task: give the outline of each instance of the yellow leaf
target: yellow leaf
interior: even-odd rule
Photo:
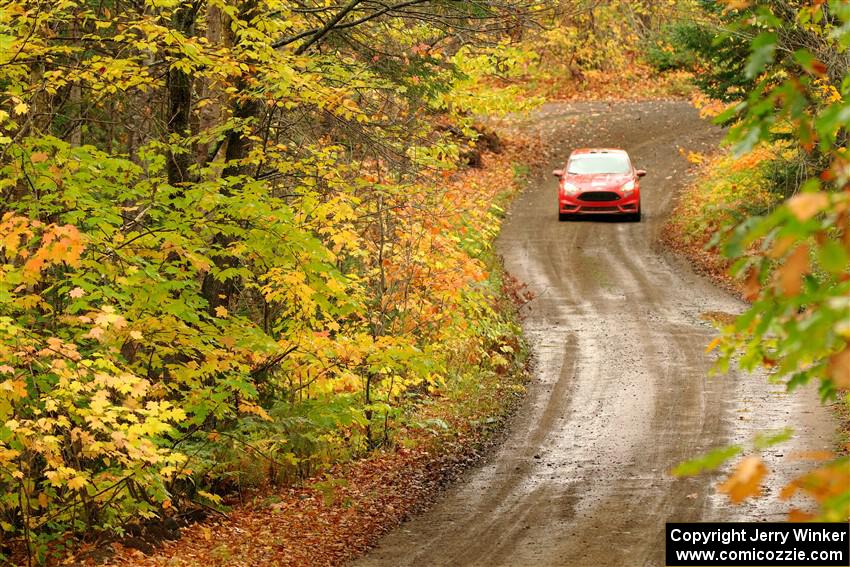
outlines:
[[[46,153],[42,152],[35,152],[31,155],[30,159],[32,163],[39,163],[43,162],[47,160],[49,156]]]
[[[261,407],[255,404],[248,402],[241,402],[239,405],[239,410],[245,413],[250,413],[258,416],[266,421],[273,421],[270,415]]]
[[[711,341],[707,346],[705,349],[705,353],[709,353],[715,349],[720,343],[721,341],[721,337],[717,337]]]
[[[15,114],[19,115],[23,115],[27,113],[29,109],[28,105],[25,103],[21,101],[22,102],[19,102],[15,105],[14,110]]]
[[[215,310],[216,316],[222,318],[227,318],[229,313],[227,309],[223,306],[219,306],[215,308]]]
[[[26,387],[26,383],[22,380],[12,380],[10,379],[0,383],[0,391],[6,391],[11,393],[13,400],[26,398],[28,394]]]
[[[69,488],[73,490],[77,490],[81,489],[86,486],[88,482],[86,478],[81,476],[76,476],[68,480],[67,484]]]

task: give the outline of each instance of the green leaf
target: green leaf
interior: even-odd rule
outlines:
[[[745,69],[745,73],[748,78],[754,78],[764,70],[768,63],[772,63],[776,51],[778,38],[776,32],[763,32],[756,37],[752,42],[751,47],[751,54]]]
[[[686,476],[692,476],[706,471],[715,469],[724,463],[742,452],[742,447],[735,445],[715,449],[699,457],[679,464],[673,469],[672,474],[679,477]]]
[[[772,433],[759,433],[754,440],[754,447],[759,450],[765,449],[786,441],[790,439],[793,435],[793,429],[789,428],[785,428],[784,430]]]

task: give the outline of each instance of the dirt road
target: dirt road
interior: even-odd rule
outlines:
[[[359,566],[446,565],[624,566],[663,565],[664,524],[668,521],[783,519],[787,505],[770,498],[733,508],[713,493],[717,476],[675,480],[668,473],[675,464],[706,449],[728,443],[749,441],[757,431],[804,423],[796,441],[771,450],[765,458],[775,472],[768,492],[773,493],[800,465],[782,457],[798,448],[830,448],[833,425],[812,394],[785,398],[782,386],[769,385],[763,376],[710,377],[711,358],[703,352],[714,331],[700,316],[705,311],[739,312],[744,306],[659,251],[655,240],[677,190],[684,183],[687,164],[677,149],[709,150],[721,135],[683,101],[681,102],[549,104],[514,125],[539,133],[557,156],[551,166],[558,167],[571,148],[585,146],[626,147],[637,167],[650,171],[642,183],[644,220],[639,224],[596,220],[558,223],[556,212],[556,180],[543,171],[514,203],[498,243],[508,270],[526,283],[538,297],[525,307],[525,330],[533,348],[534,364],[529,394],[504,443],[487,462],[448,490],[432,509],[391,533]]]

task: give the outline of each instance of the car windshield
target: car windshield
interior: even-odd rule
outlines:
[[[623,174],[631,172],[631,166],[628,158],[625,154],[617,153],[609,153],[605,154],[583,154],[572,157],[569,161],[567,171],[570,174],[588,175],[589,174]]]

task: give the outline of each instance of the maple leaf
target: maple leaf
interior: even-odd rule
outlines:
[[[76,287],[70,291],[69,294],[70,297],[76,299],[81,297],[85,295],[85,291],[80,287]]]
[[[767,469],[759,456],[751,456],[742,460],[726,481],[718,485],[718,490],[723,493],[727,494],[733,503],[739,503],[748,498],[754,496],[759,496],[762,492],[761,482],[767,473]]]
[[[87,485],[89,481],[85,477],[81,476],[76,476],[68,480],[67,484],[68,488],[73,490],[77,490],[81,489]]]
[[[86,336],[97,340],[101,340],[104,335],[104,329],[101,327],[93,327],[87,334]]]
[[[223,306],[217,306],[215,309],[215,313],[217,317],[223,318],[227,318],[229,314],[228,309]]]

